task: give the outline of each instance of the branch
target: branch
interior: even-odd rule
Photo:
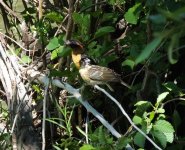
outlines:
[[[33,80],[33,78],[35,82],[38,82],[44,84],[45,86],[49,84],[49,80],[51,83],[51,84],[63,89],[67,90],[68,92],[69,93],[73,95],[82,105],[98,119],[115,137],[120,138],[121,136],[121,134],[116,131],[104,118],[101,114],[94,109],[86,100],[82,99],[82,96],[77,89],[73,88],[72,86],[67,83],[63,82],[63,83],[58,80],[59,79],[54,79],[50,80],[47,76],[43,74],[38,71],[36,71],[33,69],[27,69],[29,70],[25,70],[28,77],[28,79]],[[23,74],[25,73],[24,71]]]
[[[123,114],[127,119],[132,126],[140,133],[149,141],[150,141],[153,146],[159,150],[163,150],[157,145],[156,145],[154,141],[150,138],[140,129],[133,123],[131,119],[121,105],[118,101],[107,92],[103,89],[101,88],[97,85],[93,86],[100,91],[102,92],[114,102],[119,108]]]

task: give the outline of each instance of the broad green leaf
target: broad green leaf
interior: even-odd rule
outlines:
[[[104,26],[106,27],[102,27],[97,30],[95,34],[95,38],[97,38],[107,34],[111,32],[114,32],[116,30],[111,26]]]
[[[134,61],[130,59],[126,59],[123,63],[122,61],[122,66],[129,66],[132,70],[134,68],[135,62]]]
[[[95,149],[92,145],[88,144],[83,145],[81,148],[80,146],[80,150],[95,150]]]
[[[168,133],[164,132],[165,137],[166,135],[167,142],[172,143],[174,139],[174,133]]]
[[[167,141],[166,137],[163,132],[159,131],[155,131],[155,130],[150,133],[159,141],[163,148],[165,148],[167,143]]]
[[[136,115],[133,117],[133,122],[136,124],[141,124],[142,120],[142,118]]]
[[[136,65],[137,64],[143,61],[148,58],[153,51],[154,50],[158,47],[162,40],[162,37],[158,37],[156,38],[145,47],[143,51],[142,49],[142,51],[135,61]]]
[[[159,120],[157,121],[156,121],[153,127],[155,128],[153,129],[160,131],[164,133],[173,133],[174,132],[174,128],[173,127],[168,121],[164,120]]]
[[[144,148],[146,138],[145,140],[145,137],[138,132],[137,132],[135,136],[134,137],[134,143],[138,146],[142,148]]]
[[[162,102],[166,97],[169,93],[170,92],[165,92],[163,93],[162,93],[158,96],[157,101],[158,104]]]
[[[60,46],[58,49],[58,56],[63,57],[64,57],[68,56],[71,52],[71,50],[70,49],[63,46]]]
[[[133,6],[134,7],[129,8],[129,9],[125,14],[124,16],[127,22],[133,24],[137,24],[138,18],[139,20],[139,16],[141,9],[141,3],[138,3]]]
[[[49,43],[46,47],[49,51],[50,51],[58,47],[59,47],[59,42],[57,37],[53,37],[55,38],[51,39]]]

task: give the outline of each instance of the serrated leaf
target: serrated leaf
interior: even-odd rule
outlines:
[[[80,150],[95,150],[95,149],[92,145],[86,144],[84,145],[81,147],[80,146]]]
[[[162,40],[162,37],[158,37],[156,38],[145,47],[143,51],[142,49],[142,51],[135,61],[136,65],[137,64],[143,61],[148,58],[153,51],[154,50],[158,47]]]
[[[57,37],[53,37],[55,38],[51,39],[49,43],[46,47],[49,51],[50,51],[57,48],[58,46],[59,48],[59,42]]]
[[[164,149],[166,147],[167,141],[166,137],[163,132],[157,131],[152,131],[151,133],[160,143],[163,147]]]
[[[172,143],[174,139],[174,134],[172,133],[168,133],[164,132],[165,137],[166,135],[167,142]]]
[[[124,16],[127,22],[133,24],[137,24],[138,18],[139,20],[139,16],[141,9],[140,11],[141,6],[140,8],[141,4],[142,3],[138,3],[133,6],[134,7],[128,8],[130,9],[126,12]]]
[[[162,93],[158,96],[157,101],[157,103],[161,103],[166,97],[169,93],[170,92],[165,92],[163,93]]]
[[[106,27],[102,27],[97,30],[95,34],[95,38],[97,38],[107,34],[115,31],[115,29],[111,26],[104,26]]]
[[[138,132],[137,132],[135,136],[134,137],[134,143],[138,146],[144,148],[146,138],[145,140],[145,137]]]
[[[164,120],[159,120],[157,121],[156,121],[153,127],[155,128],[153,129],[160,131],[164,133],[173,133],[174,132],[174,128],[173,127],[168,121]]]

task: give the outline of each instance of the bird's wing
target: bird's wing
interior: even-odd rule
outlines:
[[[89,76],[91,80],[101,81],[106,82],[119,82],[120,80],[120,75],[116,73],[112,70],[108,68],[95,65],[92,65],[89,69]]]

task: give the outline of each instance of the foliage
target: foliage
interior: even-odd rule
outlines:
[[[127,89],[117,84],[112,86],[115,91],[111,93],[120,102],[134,122],[141,130],[152,138],[157,145],[164,149],[177,149],[182,150],[184,145],[179,144],[185,137],[185,133],[183,129],[185,122],[183,118],[184,108],[185,67],[184,62],[185,54],[184,50],[185,30],[185,4],[184,0],[170,0],[166,1],[152,0],[140,1],[142,0],[118,0],[96,1],[97,2],[85,0],[75,1],[74,8],[69,8],[70,6],[66,0],[57,3],[54,1],[43,4],[42,15],[40,19],[38,18],[37,5],[32,0],[28,3],[24,4],[18,0],[18,4],[13,3],[11,0],[5,0],[6,3],[13,11],[15,6],[20,4],[23,9],[19,14],[26,24],[28,29],[24,31],[19,28],[20,22],[8,14],[5,8],[0,3],[4,25],[4,31],[16,41],[21,40],[21,44],[32,52],[24,50],[11,41],[7,40],[7,43],[11,49],[9,53],[13,55],[15,54],[19,57],[22,64],[29,65],[34,62],[44,61],[43,70],[50,68],[50,78],[59,77],[73,86],[77,88],[83,87],[84,83],[79,76],[78,71],[70,60],[71,50],[63,44],[66,39],[74,39],[80,41],[83,45],[88,56],[95,60],[97,64],[111,68],[121,75],[126,83],[132,85],[132,89]],[[96,109],[102,113],[109,122],[113,122],[115,128],[119,130],[124,136],[119,139],[115,139],[91,114],[89,114],[88,133],[85,132],[85,125],[86,112],[76,100],[65,93],[67,91],[60,91],[54,87],[50,87],[47,110],[47,125],[48,133],[46,141],[48,149],[52,147],[56,149],[76,149],[85,150],[124,149],[128,144],[137,149],[141,148],[146,149],[152,148],[150,144],[138,131],[128,129],[130,125],[117,108],[103,95],[88,87],[83,91],[84,96]],[[28,89],[33,92],[32,103],[35,102],[33,110],[37,112],[36,120],[42,120],[41,110],[39,106],[44,96],[44,88],[40,85],[36,83],[29,83],[32,85]],[[11,135],[9,133],[0,133],[0,144],[6,148],[9,148]],[[0,103],[5,102],[6,98],[2,93]],[[4,119],[9,124],[8,114]],[[0,111],[2,117],[7,111]],[[35,124],[35,128],[41,133],[38,127]],[[88,137],[89,144],[84,139]],[[73,20],[70,26],[70,19]],[[2,83],[0,84],[3,92]],[[72,14],[68,13],[72,10]],[[72,25],[73,29],[69,29]]]

